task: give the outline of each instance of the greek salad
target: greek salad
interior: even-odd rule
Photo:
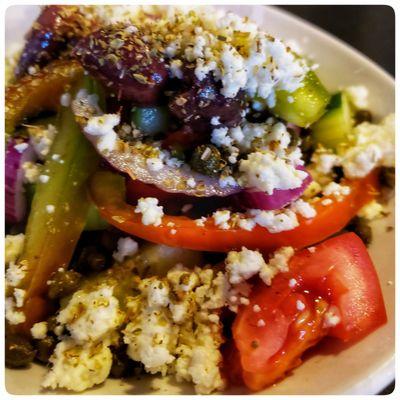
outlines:
[[[386,311],[377,274],[366,247],[372,238],[369,222],[386,214],[385,204],[394,186],[394,115],[377,121],[368,103],[368,89],[363,86],[352,86],[330,93],[318,77],[318,64],[247,19],[219,9],[160,6],[60,6],[43,6],[21,49],[7,58],[5,106],[6,153],[5,158],[5,247],[6,317],[5,360],[8,368],[24,368],[33,362],[46,365],[42,388],[82,392],[109,379],[153,375],[191,383],[198,394],[220,393],[232,385],[242,385],[255,393],[277,382],[301,363],[303,353],[327,337],[352,344],[387,322]]]

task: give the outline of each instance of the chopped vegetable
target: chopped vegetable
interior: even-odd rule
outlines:
[[[302,127],[307,127],[319,119],[324,112],[330,100],[330,95],[313,71],[309,71],[304,79],[303,86],[292,93],[285,91],[276,91],[276,105],[272,108],[272,112],[277,116],[289,122]]]
[[[23,287],[26,291],[26,300],[23,308],[26,316],[26,322],[22,328],[29,329],[32,324],[42,319],[46,314],[48,303],[45,297],[47,290],[47,281],[52,273],[61,267],[67,268],[77,241],[83,229],[89,206],[89,201],[86,191],[86,179],[96,170],[98,163],[98,158],[97,154],[81,133],[73,114],[69,108],[63,108],[60,115],[59,129],[51,150],[51,156],[45,161],[44,170],[49,179],[48,183],[38,183],[32,204],[26,230],[26,242],[20,261],[27,265],[27,274],[23,282]]]
[[[342,144],[348,142],[349,137],[353,124],[350,106],[347,97],[343,91],[333,96],[325,114],[311,127],[314,141],[321,144],[325,147],[335,150]]]
[[[312,179],[309,174],[303,181],[303,182],[299,188],[282,190],[275,189],[271,195],[268,195],[267,193],[251,189],[246,189],[236,195],[239,206],[249,209],[274,210],[281,209],[293,201],[299,198],[309,185],[311,183]],[[307,171],[303,168],[297,168],[305,171]]]
[[[25,76],[13,85],[7,86],[5,96],[5,125],[7,133],[12,133],[18,124],[22,122],[24,118],[32,117],[44,110],[58,110],[60,106],[60,96],[66,91],[68,86],[77,81],[83,75],[83,69],[77,62],[60,60],[61,61],[55,61],[33,76],[29,75]]]
[[[32,145],[31,145],[25,141],[18,142],[13,139],[8,143],[5,158],[5,214],[6,222],[11,223],[21,222],[25,216],[27,207],[27,202],[23,184],[24,176],[23,163],[34,161],[36,157]]]
[[[203,226],[199,226],[196,221],[184,216],[163,216],[162,224],[158,226],[142,224],[140,215],[134,212],[135,207],[125,203],[125,182],[122,176],[105,171],[95,173],[89,184],[92,199],[98,208],[102,217],[112,225],[125,232],[150,241],[171,246],[206,251],[228,251],[234,249],[239,249],[244,246],[250,249],[258,249],[267,252],[288,244],[298,249],[320,241],[340,230],[353,218],[361,207],[375,198],[378,192],[377,170],[362,179],[343,182],[350,187],[350,193],[340,201],[332,197],[324,197],[313,203],[316,213],[315,218],[305,219],[298,215],[299,226],[291,230],[277,233],[270,233],[267,229],[257,225],[252,231],[236,228],[224,230],[215,225],[213,217],[205,219]],[[329,198],[333,201],[327,205],[322,203],[325,198]]]
[[[249,306],[241,306],[233,326],[233,334],[238,351],[244,383],[252,390],[260,390],[276,381],[301,362],[301,356],[306,349],[314,345],[324,336],[332,336],[345,341],[355,341],[387,322],[386,313],[378,278],[374,267],[366,249],[361,240],[354,233],[347,233],[330,239],[314,247],[312,251],[305,249],[294,255],[289,263],[289,272],[278,275],[269,287],[262,282],[258,283],[251,293]]]

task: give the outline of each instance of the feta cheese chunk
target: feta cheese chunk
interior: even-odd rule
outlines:
[[[118,136],[114,129],[115,126],[119,125],[120,121],[120,115],[116,114],[104,114],[100,116],[94,116],[89,119],[86,126],[84,128],[84,132],[89,135],[93,137],[93,141],[94,140],[99,151],[111,151],[115,149],[116,144]]]
[[[291,246],[286,246],[278,249],[274,252],[272,256],[269,260],[267,264],[262,267],[260,273],[260,277],[266,285],[271,285],[272,279],[280,272],[288,272],[288,265],[289,261],[294,254],[294,250]]]
[[[30,330],[31,334],[33,339],[37,339],[38,340],[43,339],[46,337],[48,328],[47,327],[47,323],[46,321],[42,321],[44,322],[35,323]]]
[[[142,213],[142,223],[145,225],[150,225],[159,226],[162,222],[162,218],[164,214],[162,206],[158,206],[158,198],[146,197],[148,198],[140,198],[137,205],[135,209],[135,213]]]
[[[77,392],[81,392],[105,381],[109,374],[112,363],[112,354],[109,348],[103,343],[94,344],[88,343],[81,345],[77,345],[75,341],[71,339],[66,339],[58,343],[53,354],[50,358],[50,362],[52,363],[52,367],[45,377],[42,386],[50,389],[62,388]]]
[[[118,240],[117,247],[117,251],[113,252],[113,258],[117,261],[121,263],[126,257],[130,257],[136,254],[138,250],[138,244],[135,240],[130,237],[127,237],[123,238],[119,238]]]
[[[15,235],[6,235],[5,240],[5,263],[7,264],[12,262],[14,263],[21,254],[22,253],[25,237],[26,236],[22,233]]]
[[[239,178],[239,183],[244,187],[256,189],[265,192],[271,196],[276,188],[281,190],[298,188],[302,185],[303,181],[307,176],[307,172],[296,169],[293,165],[281,158],[277,158],[275,154],[270,151],[263,152],[258,152],[250,153],[246,159],[240,161],[239,168],[241,174]]]
[[[265,262],[262,255],[257,251],[249,250],[243,246],[241,252],[234,251],[230,251],[227,255],[225,262],[228,275],[229,282],[232,284],[237,284],[249,279],[253,276],[259,273],[260,270],[265,266]]]

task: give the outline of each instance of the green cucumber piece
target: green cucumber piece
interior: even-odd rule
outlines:
[[[144,135],[153,135],[159,133],[165,132],[168,126],[169,116],[168,109],[165,107],[136,107],[132,109],[131,117],[132,121],[138,130],[139,129]]]
[[[353,123],[352,118],[352,114],[348,98],[342,91],[333,95],[330,103],[325,114],[315,123],[311,127],[313,139],[315,143],[320,143],[325,147],[336,151],[341,144],[348,142],[351,132]]]
[[[329,93],[322,84],[318,77],[313,71],[309,71],[303,81],[303,86],[292,92],[285,91],[281,90],[276,92],[276,104],[271,110],[277,117],[301,127],[308,127],[320,118],[329,102],[331,97]]]

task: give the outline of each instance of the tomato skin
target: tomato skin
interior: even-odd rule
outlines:
[[[307,249],[297,253],[290,261],[290,270],[301,275],[304,287],[326,299],[340,310],[341,316],[341,323],[329,330],[329,336],[336,337],[344,341],[357,340],[386,322],[387,318],[381,289],[376,271],[366,248],[361,239],[355,233],[347,233],[328,240],[316,246],[314,253],[310,253]]]
[[[101,216],[112,225],[125,232],[149,241],[174,247],[179,247],[202,251],[226,252],[244,246],[249,249],[257,249],[267,253],[279,247],[289,245],[296,248],[302,248],[321,241],[342,229],[356,214],[361,207],[376,197],[378,186],[378,175],[376,170],[363,179],[343,182],[351,187],[351,192],[341,201],[333,200],[332,204],[323,206],[322,202],[326,197],[317,200],[313,205],[317,212],[316,217],[307,220],[298,215],[299,226],[293,230],[276,233],[270,233],[267,229],[257,225],[252,231],[235,228],[224,230],[215,225],[213,218],[207,218],[203,226],[198,226],[194,220],[184,216],[176,216],[164,215],[162,224],[156,227],[152,225],[145,226],[141,222],[141,214],[135,214],[133,206],[128,205],[125,201],[125,187],[123,179],[119,175],[108,172],[100,171],[93,176],[90,183],[90,192],[92,199],[99,209]],[[171,234],[170,225],[174,226],[175,233]]]
[[[258,282],[251,293],[249,306],[241,306],[233,325],[233,336],[238,353],[235,357],[240,359],[243,380],[250,389],[257,391],[273,383],[284,376],[288,371],[301,363],[301,356],[306,349],[314,345],[325,336],[335,337],[343,341],[356,341],[387,321],[386,313],[378,278],[376,272],[363,242],[353,233],[347,233],[330,239],[312,248],[297,252],[289,262],[289,271],[278,275],[269,287],[262,282]],[[326,313],[335,309],[340,319],[338,324],[333,327],[327,323]],[[295,279],[295,284],[288,285],[291,279]],[[303,305],[299,310],[298,301]],[[260,310],[255,311],[255,304]],[[259,325],[261,319],[263,324]]]

